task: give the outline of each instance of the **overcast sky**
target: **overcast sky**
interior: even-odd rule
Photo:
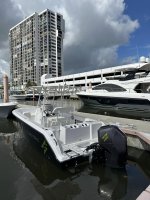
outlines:
[[[140,8],[142,13],[145,8],[150,8],[149,0],[147,0],[139,1],[142,3],[145,1],[146,5],[142,8],[140,4],[137,0],[71,0],[34,0],[30,1],[22,0],[1,0],[0,13],[0,71],[5,72],[9,72],[9,59],[8,36],[9,29],[27,16],[35,12],[40,12],[47,8],[63,15],[65,23],[64,54],[64,70],[65,74],[80,72],[116,65],[128,61],[133,61],[137,55],[137,43],[136,38],[141,39],[140,36],[145,31],[142,28],[143,22],[148,23],[150,22],[150,17],[148,9],[142,14],[143,18],[143,21],[138,11],[136,15],[136,9]],[[144,44],[140,43],[140,45],[147,45],[147,49],[149,49],[149,41],[144,40]],[[141,34],[140,30],[144,31]],[[150,23],[148,28],[150,29]],[[146,37],[148,38],[148,33]]]

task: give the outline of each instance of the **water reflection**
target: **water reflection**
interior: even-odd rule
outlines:
[[[17,131],[17,128],[14,123],[12,119],[10,119],[0,118],[0,133],[13,133]]]
[[[146,151],[139,150],[135,148],[129,147],[128,150],[128,154],[129,160],[133,162],[140,167],[140,169],[144,172],[145,176],[147,176],[150,180],[150,158],[149,160],[150,156],[150,152]]]
[[[43,156],[43,155],[39,150],[31,141],[26,138],[21,138],[17,143],[15,142],[13,146],[14,150],[14,151],[17,156],[25,165],[35,176],[31,181],[33,185],[36,190],[43,198],[44,199],[71,199],[79,193],[80,193],[80,189],[78,185],[72,181],[71,177],[75,175],[72,173],[55,165],[55,163],[51,162]]]
[[[14,151],[17,156],[25,165],[35,176],[36,178],[32,179],[31,181],[34,187],[39,194],[42,195],[43,199],[73,199],[73,197],[78,196],[82,193],[82,188],[81,186],[82,182],[82,178],[85,176],[93,179],[94,178],[95,189],[96,193],[95,194],[95,198],[99,196],[105,199],[119,199],[125,195],[127,190],[127,175],[126,170],[120,171],[109,168],[103,166],[95,165],[90,165],[84,164],[76,168],[64,169],[61,168],[54,163],[44,157],[42,153],[38,149],[28,138],[20,138],[19,141],[15,142],[13,146]]]
[[[119,170],[117,169],[108,168],[108,167],[95,166],[92,170],[91,175],[94,176],[99,177],[99,180],[97,190],[99,195],[105,199],[111,199],[113,200],[120,199],[126,195],[127,189],[127,182],[128,182],[126,169]]]
[[[84,163],[76,168],[64,169],[44,157],[42,153],[37,146],[24,135],[17,121],[4,120],[1,124],[2,128],[1,131],[5,131],[6,133],[1,132],[0,139],[0,156],[1,160],[0,171],[0,184],[1,186],[0,199],[16,200],[20,199],[25,200],[36,199],[41,200],[56,199],[60,200],[73,199],[77,200],[88,199],[106,199],[115,200],[136,199],[139,194],[149,185],[150,175],[150,163],[149,159],[150,153],[137,150],[130,148],[128,149],[129,161],[125,170],[121,171],[94,164],[90,166],[88,163]],[[3,128],[7,126],[7,129]]]

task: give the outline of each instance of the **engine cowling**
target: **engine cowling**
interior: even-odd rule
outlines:
[[[104,156],[105,164],[111,166],[111,167],[120,168],[125,167],[125,166],[127,159],[127,140],[126,136],[117,126],[113,125],[107,125],[100,127],[98,131],[98,140],[100,147],[104,149]]]

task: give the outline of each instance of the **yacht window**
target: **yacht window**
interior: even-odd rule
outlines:
[[[127,90],[122,87],[114,84],[102,84],[100,85],[99,85],[93,88],[93,90],[106,90],[110,92],[126,91]]]

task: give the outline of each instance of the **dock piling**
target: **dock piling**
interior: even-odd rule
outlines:
[[[3,77],[4,93],[4,100],[3,98],[4,103],[9,102],[8,88],[8,77],[5,73]]]

